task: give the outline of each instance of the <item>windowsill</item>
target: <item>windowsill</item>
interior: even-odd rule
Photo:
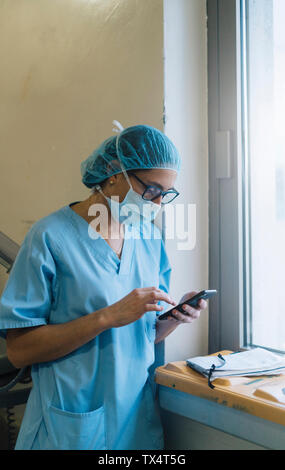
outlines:
[[[155,380],[159,387],[159,402],[162,409],[198,422],[261,446],[272,449],[284,449],[285,435],[285,405],[277,402],[272,398],[265,399],[262,395],[262,386],[264,381],[273,380],[268,377],[263,379],[255,377],[255,381],[249,377],[237,377],[229,379],[218,379],[213,382],[216,388],[210,389],[207,379],[189,368],[184,361],[180,361],[167,364],[156,369]],[[285,376],[279,376],[274,378],[284,385]]]

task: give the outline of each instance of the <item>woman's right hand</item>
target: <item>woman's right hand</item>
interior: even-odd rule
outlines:
[[[120,327],[131,323],[139,319],[148,311],[161,311],[164,307],[156,304],[158,301],[162,300],[174,306],[177,304],[167,293],[155,287],[147,287],[143,288],[137,288],[133,290],[119,301],[111,305],[105,309],[106,320],[110,325],[110,327]]]

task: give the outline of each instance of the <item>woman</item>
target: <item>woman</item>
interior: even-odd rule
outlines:
[[[177,304],[168,294],[171,269],[159,231],[151,222],[164,202],[169,202],[179,194],[173,187],[180,165],[180,159],[176,148],[164,134],[150,126],[134,126],[121,131],[118,136],[107,139],[81,166],[83,183],[94,191],[85,201],[69,204],[36,222],[26,236],[14,264],[1,298],[0,311],[0,326],[3,336],[7,338],[7,351],[9,359],[17,368],[32,365],[33,387],[29,397],[15,449],[163,449],[163,436],[159,413],[150,382],[149,369],[154,361],[154,344],[162,340],[181,323],[193,321],[206,306],[206,302],[201,300],[198,310],[185,306],[185,315],[176,311],[176,319],[157,320],[157,315]],[[106,232],[93,225],[99,207],[108,217],[107,221],[100,218]],[[195,293],[191,292],[181,298],[182,303]],[[150,227],[155,230],[155,236],[145,236],[151,233]]]

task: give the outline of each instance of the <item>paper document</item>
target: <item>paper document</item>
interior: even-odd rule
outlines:
[[[278,375],[285,372],[285,357],[271,352],[262,348],[256,348],[251,350],[224,355],[212,356],[201,356],[187,359],[186,362],[188,366],[207,377],[211,381],[217,378],[228,376],[243,376],[266,375]]]

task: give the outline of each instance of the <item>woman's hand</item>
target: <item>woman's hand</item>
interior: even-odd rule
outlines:
[[[191,323],[200,317],[200,313],[202,309],[203,310],[207,308],[207,303],[204,299],[200,299],[198,303],[198,307],[196,308],[190,306],[190,305],[186,304],[182,305],[182,307],[185,311],[185,315],[179,311],[175,309],[171,312],[175,317],[176,318],[171,317],[168,317],[168,320],[177,323],[175,324],[186,323]],[[181,304],[187,300],[188,300],[198,293],[199,292],[193,291],[188,293],[187,293],[183,296],[179,302],[179,304]]]
[[[144,315],[147,311],[161,311],[164,307],[156,303],[161,300],[166,302],[174,306],[178,304],[166,293],[155,287],[147,287],[145,288],[137,288],[132,291],[126,296],[119,301],[113,304],[105,309],[105,314],[107,318],[107,322],[112,326],[109,327],[120,327],[126,325],[135,321]]]

